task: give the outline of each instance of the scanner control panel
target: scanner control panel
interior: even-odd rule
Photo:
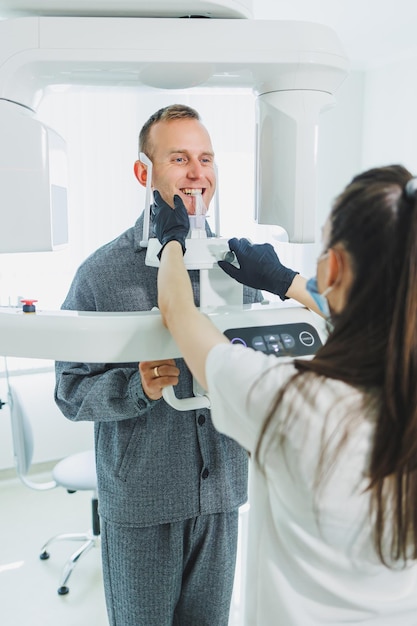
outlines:
[[[224,332],[225,336],[233,343],[239,343],[247,347],[280,357],[284,356],[297,357],[312,355],[323,345],[314,326],[307,323],[287,323],[268,326],[233,329],[229,329]]]

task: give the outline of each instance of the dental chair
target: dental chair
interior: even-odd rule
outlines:
[[[44,491],[58,487],[64,487],[70,494],[79,491],[92,491],[92,528],[84,533],[74,533],[60,534],[49,539],[42,547],[40,553],[40,559],[45,560],[49,558],[49,547],[55,542],[64,540],[81,542],[81,546],[70,556],[64,566],[57,591],[59,595],[65,595],[69,593],[68,581],[78,560],[99,543],[100,527],[98,513],[97,485],[94,450],[73,454],[58,462],[52,469],[52,480],[47,482],[34,482],[27,476],[32,462],[34,445],[32,428],[29,418],[18,393],[8,381],[8,402],[10,411],[13,447],[16,471],[19,478],[24,485],[32,489]]]

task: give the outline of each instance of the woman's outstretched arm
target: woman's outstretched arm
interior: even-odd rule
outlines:
[[[193,293],[189,276],[183,261],[183,251],[180,241],[172,240],[164,245],[161,256],[158,277],[158,305],[164,322],[173,337],[191,372],[203,388],[207,390],[205,371],[206,360],[211,348],[220,343],[229,343],[228,339],[218,330],[206,316],[199,312],[194,303]]]

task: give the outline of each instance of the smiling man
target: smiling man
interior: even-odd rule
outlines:
[[[162,400],[162,388],[177,384],[177,397],[192,397],[192,377],[183,359],[122,364],[56,363],[56,401],[65,416],[72,420],[94,420],[99,508],[102,536],[103,575],[109,622],[113,626],[227,626],[235,567],[239,507],[247,498],[247,453],[235,442],[214,430],[209,410],[176,412]],[[194,214],[198,196],[207,209],[215,191],[214,153],[209,135],[195,110],[183,105],[173,105],[155,112],[140,132],[139,148],[152,162],[152,186],[171,207],[175,193],[183,199],[189,215]],[[144,217],[143,213],[133,227],[92,254],[79,268],[63,305],[64,309],[95,311],[145,311],[157,306],[157,269],[145,265],[146,249],[141,247]],[[140,183],[146,186],[148,170],[139,160],[133,169]],[[199,305],[199,271],[190,271],[196,304]],[[260,292],[244,287],[244,302],[261,301]]]

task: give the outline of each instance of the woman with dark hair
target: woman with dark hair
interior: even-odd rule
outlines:
[[[401,165],[370,169],[354,178],[336,200],[323,230],[323,253],[318,257],[316,277],[308,282],[283,266],[269,245],[252,246],[245,240],[231,240],[241,267],[234,277],[255,287],[278,293],[282,298],[294,295],[331,318],[331,332],[312,360],[298,359],[287,361],[230,343],[194,305],[192,292],[182,259],[186,233],[182,202],[175,200],[175,210],[160,202],[156,231],[162,245],[158,282],[160,310],[167,325],[195,377],[210,395],[214,426],[243,445],[252,455],[251,529],[248,568],[247,625],[314,626],[351,624],[416,626],[417,618],[417,180]]]

